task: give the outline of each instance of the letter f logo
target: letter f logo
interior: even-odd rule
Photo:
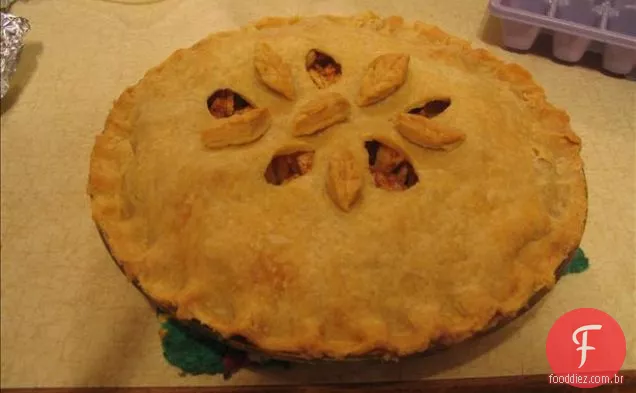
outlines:
[[[596,348],[587,345],[588,339],[588,331],[593,330],[601,330],[602,325],[586,325],[580,327],[573,332],[572,339],[575,344],[580,345],[576,350],[581,352],[581,361],[578,367],[579,369],[585,364],[586,360],[586,355],[588,350],[595,350]],[[582,332],[582,338],[581,342],[577,339],[577,335]]]

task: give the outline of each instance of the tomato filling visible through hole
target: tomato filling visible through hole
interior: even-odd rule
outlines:
[[[265,178],[268,183],[275,185],[281,185],[286,183],[307,173],[312,169],[314,152],[303,151],[289,154],[276,156],[272,159],[265,172]]]
[[[341,65],[334,60],[334,58],[322,52],[316,50],[312,50],[307,54],[306,61],[306,68],[315,84],[320,88],[324,88],[338,81],[342,73]]]
[[[432,118],[437,116],[444,112],[451,104],[450,99],[435,99],[437,100],[432,100],[426,103],[425,105],[413,108],[408,111],[408,113],[413,114],[419,115],[423,116],[427,118]]]
[[[250,103],[237,93],[229,89],[223,89],[215,91],[208,99],[207,102],[208,109],[215,118],[226,118],[236,114],[238,114],[254,108]]]
[[[402,153],[397,150],[376,141],[370,141],[365,143],[365,147],[369,155],[369,169],[373,176],[374,180],[376,186],[385,190],[396,191],[406,190],[414,185],[418,182],[418,178],[413,167]]]

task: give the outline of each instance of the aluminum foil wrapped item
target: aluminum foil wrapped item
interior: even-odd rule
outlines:
[[[18,0],[0,0],[0,10],[8,9],[10,5],[14,3],[14,2]]]
[[[0,99],[3,98],[9,89],[9,80],[11,76],[16,70],[20,52],[22,48],[24,35],[29,31],[30,27],[28,20],[5,12],[0,12]],[[0,0],[2,8],[8,7],[13,1]]]

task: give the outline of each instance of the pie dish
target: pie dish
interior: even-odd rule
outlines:
[[[95,143],[91,159],[88,189],[93,217],[112,254],[126,275],[157,305],[182,321],[196,321],[227,339],[240,339],[263,351],[310,359],[341,359],[369,354],[398,357],[460,342],[518,314],[535,295],[554,286],[556,270],[580,244],[588,204],[578,137],[571,131],[567,114],[551,105],[528,72],[429,25],[365,14],[351,17],[267,18],[236,31],[213,34],[188,49],[180,49],[120,95]]]

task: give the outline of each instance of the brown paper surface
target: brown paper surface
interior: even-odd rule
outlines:
[[[227,0],[166,0],[157,4],[131,6],[92,0],[32,0],[15,4],[13,12],[30,19],[32,26],[11,91],[2,103],[1,132],[1,355],[1,387],[118,385],[135,386],[276,384],[499,376],[550,372],[545,356],[545,338],[553,322],[565,312],[578,307],[596,307],[609,313],[620,322],[628,339],[628,356],[623,368],[636,369],[635,278],[636,252],[635,223],[636,84],[582,67],[560,65],[544,57],[509,53],[487,43],[498,37],[497,22],[487,19],[487,1],[457,0],[300,2],[293,0],[238,2]],[[569,111],[574,129],[582,137],[589,190],[589,220],[582,245],[591,260],[591,268],[582,274],[566,276],[546,298],[527,315],[494,334],[434,356],[389,364],[301,365],[288,370],[243,371],[227,382],[215,376],[182,377],[162,359],[156,316],[110,260],[92,223],[85,189],[90,151],[114,98],[125,88],[179,47],[189,46],[212,31],[232,28],[263,16],[328,13],[347,14],[372,9],[382,15],[396,14],[433,23],[480,46],[491,47],[496,54],[527,67],[546,90],[551,101]]]

